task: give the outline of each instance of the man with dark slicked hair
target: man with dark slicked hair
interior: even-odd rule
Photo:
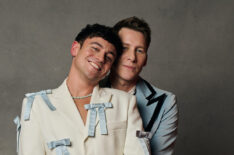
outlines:
[[[101,81],[101,85],[105,87],[108,86],[113,88],[122,90],[131,94],[136,95],[138,108],[143,121],[145,132],[137,132],[138,137],[144,137],[149,139],[151,144],[151,150],[153,155],[172,155],[174,150],[175,141],[176,141],[178,121],[178,112],[177,105],[175,99],[175,95],[167,91],[162,90],[154,86],[139,76],[139,75],[143,68],[147,63],[147,59],[148,55],[147,51],[149,47],[151,40],[151,31],[149,25],[142,19],[135,17],[130,17],[120,21],[114,25],[114,30],[117,32],[121,39],[123,44],[123,52],[117,64],[112,66],[110,75]]]
[[[118,35],[114,33],[112,28],[97,24],[92,25],[87,25],[77,36],[71,47],[72,62],[69,74],[62,84],[56,89],[50,90],[45,90],[33,93],[26,94],[23,103],[21,121],[18,117],[14,120],[17,125],[17,138],[19,155],[111,155],[144,155],[148,153],[145,146],[147,146],[147,140],[137,138],[136,134],[136,130],[142,130],[143,128],[141,119],[137,109],[135,96],[122,91],[108,88],[100,88],[98,84],[101,79],[109,72],[110,68],[122,51],[122,45]]]

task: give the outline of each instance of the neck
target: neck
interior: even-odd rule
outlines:
[[[71,94],[71,96],[84,96],[89,94],[92,93],[93,89],[96,85],[97,84],[92,83],[87,80],[83,80],[86,78],[82,78],[78,71],[72,67],[71,67],[67,80],[67,85],[69,90]]]
[[[128,92],[135,86],[138,80],[138,78],[131,80],[127,80],[123,79],[116,74],[114,74],[111,72],[113,74],[110,74],[110,78],[111,84],[113,88],[118,89],[123,91]]]

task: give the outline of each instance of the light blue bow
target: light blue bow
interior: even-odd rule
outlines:
[[[98,111],[100,123],[101,134],[103,135],[107,134],[106,119],[105,112],[105,108],[110,108],[112,107],[112,103],[108,102],[109,103],[103,103],[91,104],[87,104],[85,105],[85,109],[89,110],[91,111],[90,116],[89,128],[88,133],[89,136],[94,136],[95,134],[96,117],[97,113],[96,108],[98,108]]]
[[[17,148],[17,154],[19,150],[19,139],[21,127],[20,120],[19,116],[17,116],[14,120],[15,125],[16,123],[17,129],[16,127],[17,135],[17,144],[16,142]]]
[[[50,109],[50,110],[55,111],[56,109],[52,104],[49,99],[47,95],[47,94],[51,94],[52,92],[52,90],[43,90],[43,91],[32,93],[25,94],[25,95],[27,98],[27,102],[24,115],[24,120],[26,121],[30,119],[30,114],[33,102],[36,95],[40,95],[44,101]]]
[[[56,152],[56,155],[69,155],[69,153],[66,146],[71,146],[71,144],[70,139],[63,139],[61,140],[56,141],[52,141],[48,143],[47,144],[48,148],[52,150],[53,149],[55,148]]]

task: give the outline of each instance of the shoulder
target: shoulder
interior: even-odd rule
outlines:
[[[32,101],[32,103],[37,102],[47,102],[48,99],[49,101],[49,97],[51,97],[53,93],[53,90],[51,89],[46,89],[48,90],[43,90],[36,92],[26,93],[25,96],[24,100],[26,100],[31,103]]]
[[[161,95],[165,94],[164,102],[163,106],[165,110],[165,112],[174,111],[176,114],[178,110],[176,100],[176,95],[173,93],[172,92],[161,89],[154,86],[152,87],[155,89],[158,94],[163,94]]]
[[[169,91],[165,90],[162,89],[155,86],[151,84],[151,85],[158,94],[165,94],[167,97],[172,98],[170,97],[175,97],[175,94]]]
[[[137,84],[137,87],[140,89],[144,89],[142,88],[146,89],[150,89],[151,91],[155,91],[156,94],[166,94],[168,96],[175,96],[175,94],[169,91],[159,88],[158,87],[154,85],[142,78],[141,77]]]
[[[56,109],[52,104],[50,101],[50,97],[52,93],[52,90],[50,89],[46,90],[44,90],[36,92],[30,93],[25,94],[25,97],[23,101],[22,113],[24,116],[24,120],[29,120],[32,113],[36,113],[48,110],[54,111]]]

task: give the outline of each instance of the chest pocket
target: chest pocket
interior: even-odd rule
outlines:
[[[70,155],[67,149],[67,146],[71,146],[71,144],[70,139],[64,139],[56,141],[52,141],[48,143],[47,144],[48,148],[51,150],[55,149],[56,153],[56,155]]]
[[[112,135],[113,134],[119,134],[120,133],[121,134],[126,133],[127,125],[127,121],[120,121],[118,122],[109,122],[107,123],[108,129],[108,134]]]

